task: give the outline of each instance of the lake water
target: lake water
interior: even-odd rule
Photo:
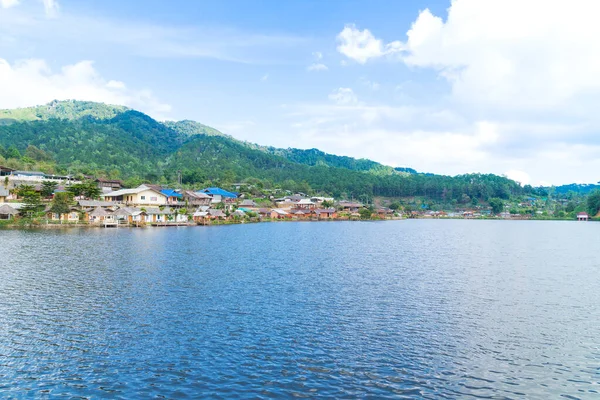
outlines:
[[[600,224],[570,222],[409,220],[382,222],[280,223],[211,227],[135,229],[80,229],[37,231],[0,231],[0,397],[77,396],[95,398],[197,398],[354,397],[399,398],[600,398]]]

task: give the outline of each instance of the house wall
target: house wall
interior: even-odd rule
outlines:
[[[131,199],[128,203],[136,205],[154,205],[158,206],[167,204],[167,199],[165,195],[155,192],[151,190],[145,190],[145,191],[135,194],[124,196],[124,201],[128,202],[127,201],[127,197]]]

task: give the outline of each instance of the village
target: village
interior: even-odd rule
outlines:
[[[206,188],[199,190],[174,189],[151,184],[143,184],[135,188],[123,188],[121,181],[98,178],[93,180],[98,189],[98,195],[93,198],[83,195],[73,196],[67,209],[57,212],[53,207],[53,200],[61,193],[69,193],[69,187],[83,183],[68,176],[47,175],[40,172],[17,171],[4,167],[0,167],[4,185],[0,185],[0,220],[15,220],[23,216],[26,205],[18,188],[28,187],[37,192],[42,192],[43,186],[53,181],[55,189],[42,203],[44,207],[40,220],[47,224],[85,225],[107,227],[132,226],[138,227],[149,226],[211,225],[216,224],[291,220],[318,221],[373,219],[400,219],[402,214],[386,207],[367,207],[361,203],[353,201],[336,201],[332,198],[308,196],[302,193],[291,193],[278,197],[247,198],[244,194],[217,187]]]
[[[29,222],[48,225],[82,225],[104,227],[130,226],[135,227],[158,226],[212,225],[253,222],[278,221],[388,220],[408,218],[433,219],[489,219],[520,220],[548,218],[548,214],[539,204],[542,199],[528,197],[513,206],[530,210],[526,212],[510,209],[508,204],[495,213],[492,208],[479,205],[448,211],[431,209],[423,203],[416,205],[392,203],[366,204],[353,200],[339,200],[329,197],[317,196],[283,190],[271,193],[251,191],[249,184],[243,183],[232,184],[230,189],[211,187],[196,190],[167,187],[146,183],[133,188],[124,188],[121,180],[85,177],[86,183],[73,177],[48,174],[34,171],[20,171],[0,166],[0,220],[4,225]],[[33,219],[26,200],[26,191],[34,192],[40,200]],[[575,212],[576,221],[592,220],[586,212]],[[91,191],[78,191],[73,189],[84,185],[91,186]],[[60,207],[55,206],[61,198],[65,204]]]

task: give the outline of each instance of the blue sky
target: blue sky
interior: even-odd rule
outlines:
[[[600,31],[592,17],[600,6],[594,0],[576,0],[566,3],[537,0],[373,1],[147,1],[0,0],[0,108],[10,108],[42,104],[50,100],[71,98],[125,104],[161,119],[194,119],[241,139],[281,147],[319,148],[332,153],[373,159],[386,164],[449,175],[472,172],[503,173],[524,183],[539,184],[599,181],[595,172],[600,165],[600,145],[596,133],[600,125],[594,105],[600,98],[600,49],[594,38]]]

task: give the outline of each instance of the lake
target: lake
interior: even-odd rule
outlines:
[[[211,227],[124,229],[0,230],[0,397],[37,397],[144,398],[148,397],[187,398],[373,397],[380,398],[600,398],[600,223],[512,221],[410,220],[379,222],[270,223]]]

